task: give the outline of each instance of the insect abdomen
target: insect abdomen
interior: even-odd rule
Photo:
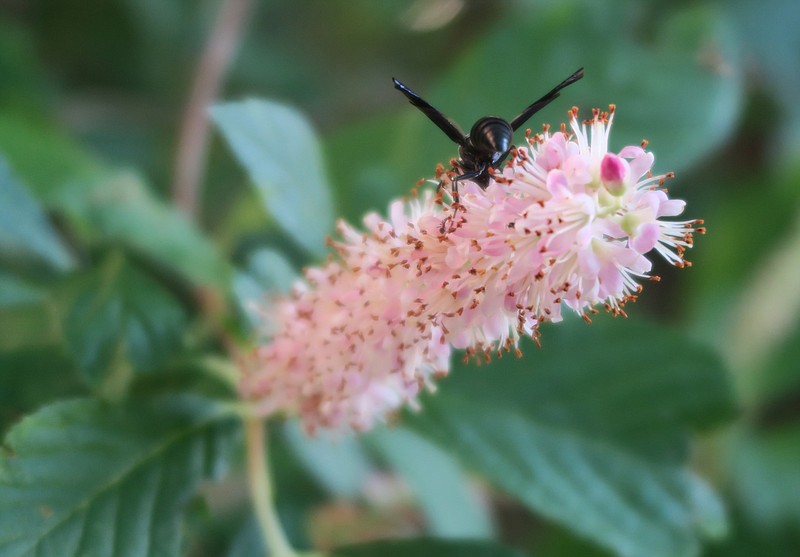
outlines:
[[[501,118],[497,117],[484,117],[477,121],[473,126],[469,135],[469,140],[476,151],[482,153],[489,155],[498,154],[503,154],[509,150],[513,135],[513,131],[509,123]]]

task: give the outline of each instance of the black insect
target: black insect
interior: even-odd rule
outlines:
[[[395,88],[401,91],[415,107],[421,111],[453,141],[459,145],[459,157],[455,164],[455,169],[460,173],[452,181],[451,186],[455,208],[452,223],[458,208],[458,182],[462,180],[471,180],[484,189],[488,186],[491,177],[489,169],[497,169],[509,153],[514,132],[533,115],[559,96],[560,90],[582,78],[584,74],[582,67],[541,98],[534,102],[510,122],[495,116],[481,117],[473,126],[467,136],[456,124],[398,80],[393,78]]]

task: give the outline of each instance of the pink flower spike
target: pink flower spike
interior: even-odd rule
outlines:
[[[624,147],[618,155],[608,151],[613,112],[593,111],[593,119],[579,122],[576,108],[570,112],[570,132],[539,133],[515,151],[485,191],[470,181],[459,182],[460,203],[456,219],[447,193],[456,171],[441,174],[441,190],[425,192],[420,198],[391,202],[388,219],[373,213],[364,218],[364,232],[342,222],[337,227],[337,240],[330,242],[337,254],[323,265],[307,269],[289,297],[273,301],[262,310],[264,343],[253,350],[239,384],[239,394],[263,415],[279,414],[298,415],[309,433],[321,428],[367,430],[404,406],[418,409],[420,392],[434,390],[436,380],[449,373],[451,351],[463,348],[466,358],[486,360],[499,351],[519,352],[520,337],[529,336],[538,341],[540,323],[561,321],[563,311],[571,310],[588,319],[598,306],[616,315],[625,315],[624,306],[636,298],[653,265],[648,256],[655,252],[679,268],[688,265],[683,258],[701,221],[668,221],[683,211],[684,202],[670,199],[661,186],[667,175],[651,176],[653,154],[638,146]]]

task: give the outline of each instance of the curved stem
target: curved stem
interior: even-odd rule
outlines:
[[[195,75],[188,102],[183,116],[178,143],[173,188],[173,198],[177,205],[192,217],[197,211],[197,199],[209,141],[209,122],[207,111],[209,106],[217,96],[227,69],[232,61],[239,42],[242,28],[246,23],[252,7],[252,0],[224,0],[220,8],[218,16]]]
[[[263,419],[258,417],[247,417],[245,421],[245,428],[247,463],[247,471],[250,494],[256,515],[270,557],[297,557],[297,554],[290,545],[280,524],[273,502],[274,498],[271,473],[267,456],[266,432]]]

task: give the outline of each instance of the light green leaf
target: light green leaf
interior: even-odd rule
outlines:
[[[9,452],[0,464],[0,557],[84,557],[163,557],[180,555],[180,514],[183,506],[201,480],[219,475],[223,467],[234,426],[219,407],[199,399],[173,398],[151,403],[132,403],[122,408],[88,400],[64,402],[46,407],[18,424],[5,439]]]
[[[334,215],[333,203],[324,171],[321,150],[315,133],[306,118],[294,109],[272,101],[252,99],[240,102],[216,105],[210,112],[237,157],[258,189],[267,210],[280,225],[305,249],[318,256],[325,254],[324,237],[333,231]]]
[[[448,541],[433,539],[415,539],[413,540],[396,540],[384,541],[338,548],[332,552],[332,557],[477,557],[524,557],[522,552],[496,543],[483,541]]]
[[[317,480],[320,484],[332,494],[339,497],[354,498],[361,494],[366,479],[374,468],[355,437],[342,435],[335,438],[326,436],[324,432],[314,438],[310,438],[303,431],[297,420],[287,422],[284,428],[284,436],[289,446],[305,467]]]
[[[28,119],[23,119],[12,113],[0,113],[0,150],[17,173],[40,201],[49,209],[58,209],[58,205],[69,199],[89,181],[98,177],[105,169],[101,163],[86,153],[79,145],[63,135],[61,131],[53,127]]]
[[[0,307],[27,304],[42,301],[45,296],[44,292],[40,289],[8,273],[0,271]]]
[[[114,254],[99,269],[90,271],[74,279],[67,292],[68,305],[63,320],[63,328],[67,344],[87,382],[98,390],[117,393],[124,389],[131,372],[144,372],[152,370],[168,358],[180,346],[180,339],[186,319],[185,312],[172,296],[157,283],[126,263],[120,254]]]
[[[114,170],[94,159],[70,139],[47,127],[0,114],[0,149],[47,209],[63,214],[81,238],[88,242],[119,242],[155,260],[167,268],[176,270],[197,286],[226,287],[231,269],[212,243],[178,209],[158,198],[135,172]]]
[[[176,208],[158,199],[137,174],[130,172],[106,173],[103,178],[92,183],[73,194],[74,200],[62,199],[58,207],[66,211],[90,238],[99,238],[120,242],[156,260],[165,267],[175,269],[198,286],[226,286],[230,273],[230,268],[211,242]]]
[[[266,301],[272,296],[287,293],[297,276],[297,272],[291,265],[279,252],[269,249],[263,248],[251,254],[248,259],[245,271],[238,272],[234,278],[233,289],[241,310],[248,318],[255,328],[263,322],[263,316],[257,305]]]
[[[6,161],[0,156],[0,258],[15,260],[24,260],[30,258],[44,263],[57,270],[63,271],[72,268],[74,264],[73,259],[50,224],[39,204],[27,189],[21,185],[13,175]]]
[[[710,539],[717,540],[724,538],[728,533],[729,529],[727,512],[718,495],[708,483],[698,476],[691,474],[687,477],[692,484],[690,491],[691,503],[694,514],[694,521],[703,536]]]
[[[400,475],[406,482],[420,505],[432,535],[439,537],[473,539],[488,539],[492,537],[492,522],[485,502],[480,500],[477,492],[470,484],[469,480],[453,457],[423,437],[405,428],[380,429],[369,436],[369,441],[385,459],[392,470]]]

